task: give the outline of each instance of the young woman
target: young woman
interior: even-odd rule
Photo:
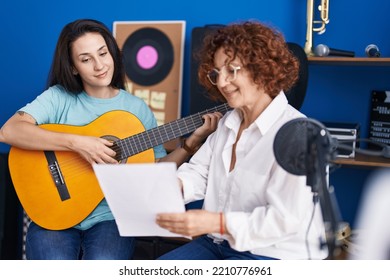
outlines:
[[[106,26],[96,20],[82,19],[67,24],[61,32],[56,48],[48,83],[48,88],[34,100],[22,108],[4,124],[1,130],[0,141],[23,149],[49,151],[69,151],[76,152],[89,163],[118,163],[115,158],[116,153],[112,148],[113,143],[105,138],[52,131],[41,128],[40,124],[63,124],[81,126],[88,124],[107,112],[114,110],[124,110],[136,116],[141,122],[146,130],[156,127],[156,121],[152,112],[143,101],[124,90],[124,74],[121,54],[114,38]],[[134,237],[120,237],[112,214],[104,198],[97,207],[83,220],[78,225],[62,230],[48,230],[38,225],[33,221],[29,226],[26,238],[26,255],[28,259],[109,259],[130,259],[134,248]],[[221,116],[219,113],[204,115],[204,124],[187,139],[186,144],[190,149],[200,145],[207,135],[214,131]],[[155,159],[162,161],[174,161],[179,165],[189,158],[188,152],[180,147],[168,155],[161,145],[154,148]]]
[[[321,240],[324,236],[324,226],[319,205],[313,203],[313,195],[310,187],[306,185],[306,177],[289,174],[277,164],[273,151],[273,144],[275,136],[281,126],[292,119],[303,117],[301,113],[289,105],[284,92],[293,86],[297,79],[299,66],[297,60],[290,52],[282,35],[276,30],[256,21],[249,21],[224,27],[206,37],[200,57],[200,65],[198,73],[201,83],[215,98],[227,102],[234,110],[226,114],[220,121],[217,129],[188,163],[183,164],[178,170],[178,176],[182,185],[185,202],[204,199],[203,210],[191,210],[180,214],[162,213],[157,216],[157,224],[169,231],[187,236],[198,236],[193,241],[161,257],[161,259],[320,259],[327,257],[327,249],[323,250]]]

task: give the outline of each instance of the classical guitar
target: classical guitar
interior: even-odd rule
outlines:
[[[9,165],[12,181],[18,197],[26,213],[35,223],[47,229],[58,230],[69,228],[79,223],[90,214],[104,197],[94,173],[91,165],[75,152],[62,152],[26,150],[15,147],[11,147],[9,155]],[[132,163],[155,162],[153,147],[190,133],[202,125],[202,114],[218,111],[224,114],[229,108],[226,103],[210,109],[168,123],[146,131],[138,118],[125,111],[111,111],[104,114],[85,126],[76,126],[57,124],[44,124],[39,127],[53,131],[101,137],[114,141],[113,149],[117,152],[116,159],[122,163]]]

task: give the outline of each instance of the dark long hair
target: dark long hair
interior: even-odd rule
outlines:
[[[110,85],[115,88],[119,88],[124,89],[124,69],[121,52],[113,36],[107,27],[102,23],[96,20],[90,19],[80,19],[67,24],[63,29],[60,34],[56,47],[53,60],[48,79],[48,86],[60,85],[73,94],[77,94],[83,91],[84,89],[82,81],[79,75],[73,75],[73,62],[71,56],[71,44],[86,33],[99,33],[104,39],[114,62],[114,71],[112,80]]]

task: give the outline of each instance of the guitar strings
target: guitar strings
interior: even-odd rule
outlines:
[[[183,118],[143,132],[114,142],[116,145],[112,148],[119,156],[119,161],[154,147],[158,145],[175,139],[191,132],[203,124],[202,116],[207,113],[219,111],[223,114],[227,112],[230,107],[225,103],[224,103],[213,108]],[[162,128],[165,131],[164,135],[161,135]],[[128,146],[120,145],[124,142]],[[191,121],[190,125],[185,123]],[[133,140],[133,145],[131,141],[131,140]]]

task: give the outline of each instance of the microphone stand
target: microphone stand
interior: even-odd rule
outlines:
[[[336,241],[337,241],[336,237],[340,220],[340,214],[336,203],[336,199],[333,191],[333,187],[328,188],[326,177],[327,162],[332,155],[327,151],[330,151],[330,144],[326,139],[326,133],[323,129],[318,133],[312,133],[313,136],[309,138],[307,143],[308,147],[308,155],[306,165],[308,167],[307,174],[307,185],[312,187],[312,191],[315,195],[315,202],[319,200],[320,204],[325,227],[326,241],[329,253],[329,259],[334,259],[337,246]]]

